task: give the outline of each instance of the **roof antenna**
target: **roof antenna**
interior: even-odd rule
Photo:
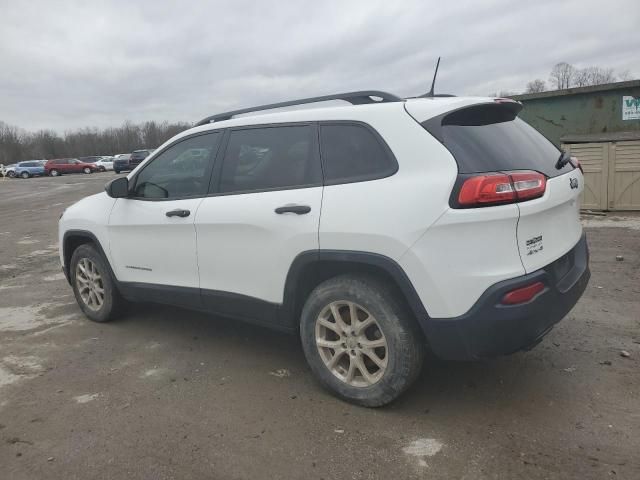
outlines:
[[[440,60],[441,57],[438,57],[438,58],[433,78],[431,88],[429,92],[423,95],[421,95],[421,99],[422,98],[434,97],[435,95],[434,91],[435,83],[438,71]]]

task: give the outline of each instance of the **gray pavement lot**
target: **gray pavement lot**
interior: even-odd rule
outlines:
[[[118,478],[136,479],[353,478],[542,478],[640,479],[640,216],[589,217],[586,222],[591,252],[592,281],[578,305],[534,350],[480,363],[452,363],[428,359],[417,385],[392,406],[374,410],[352,406],[330,396],[312,378],[296,338],[225,319],[167,307],[137,305],[120,321],[102,325],[84,319],[60,270],[57,254],[57,219],[65,207],[86,195],[100,191],[113,173],[0,181],[0,477],[6,479],[62,478],[67,479]],[[620,356],[621,349],[630,352],[628,359]]]

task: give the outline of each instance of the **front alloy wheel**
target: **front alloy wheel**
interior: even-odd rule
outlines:
[[[89,167],[85,167],[83,170],[84,173],[87,174],[93,173],[92,172],[92,171]]]
[[[97,322],[106,322],[118,316],[121,312],[125,304],[118,291],[106,259],[93,244],[82,244],[73,251],[69,267],[70,280],[73,287],[75,297],[80,307],[88,318]]]
[[[357,303],[345,301],[336,301],[329,304],[318,316],[315,329],[316,343],[320,356],[328,370],[340,380],[353,387],[367,387],[377,383],[384,374],[387,366],[387,342],[378,322],[366,309]]]
[[[103,304],[105,297],[105,291],[102,276],[95,263],[87,258],[83,258],[76,264],[76,287],[81,298],[85,305],[92,311],[99,311]]]

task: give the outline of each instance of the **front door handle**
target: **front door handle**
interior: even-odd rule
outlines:
[[[311,211],[311,207],[304,205],[284,205],[286,206],[279,207],[275,209],[275,213],[279,214],[290,213],[294,213],[298,215],[306,214]]]
[[[187,217],[190,215],[190,210],[180,209],[170,211],[166,212],[166,216],[169,217],[173,217],[177,216],[182,218]]]

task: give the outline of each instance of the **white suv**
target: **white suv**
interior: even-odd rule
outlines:
[[[80,306],[90,319],[100,322],[112,319],[128,300],[161,302],[224,315],[300,334],[308,364],[322,383],[340,397],[365,406],[382,406],[400,395],[419,375],[426,347],[444,359],[475,359],[507,354],[534,346],[577,303],[589,280],[587,245],[578,216],[583,177],[578,161],[567,156],[517,116],[522,104],[506,99],[446,97],[402,99],[383,92],[369,91],[314,98],[230,112],[210,117],[168,141],[127,176],[111,181],[104,192],[84,199],[67,209],[59,224],[60,260]],[[302,109],[247,116],[251,112],[336,99],[349,101],[353,106]]]

